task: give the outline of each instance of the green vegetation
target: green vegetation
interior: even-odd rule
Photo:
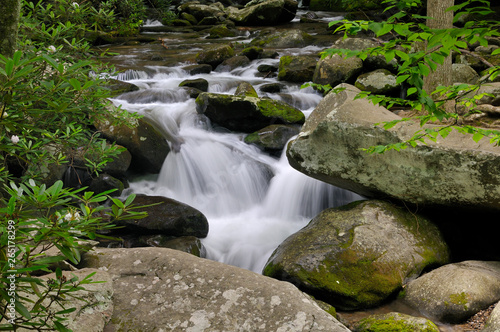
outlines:
[[[113,125],[123,124],[133,126],[138,116],[109,106],[110,91],[104,78],[113,74],[113,69],[89,60],[93,55],[87,36],[92,33],[106,33],[113,36],[130,36],[136,34],[145,16],[146,7],[141,0],[75,1],[63,0],[41,1],[26,1],[22,3],[17,51],[10,57],[0,55],[0,300],[0,330],[25,329],[67,331],[66,316],[75,310],[64,303],[93,280],[91,274],[82,280],[64,277],[57,264],[64,260],[78,265],[82,253],[89,249],[86,240],[102,236],[98,233],[111,227],[115,220],[143,218],[146,214],[135,211],[133,194],[124,202],[110,196],[113,190],[100,193],[86,192],[80,181],[79,189],[66,188],[60,179],[65,170],[72,170],[96,179],[106,164],[125,150],[100,137],[94,126],[97,121],[105,121]],[[55,271],[55,278],[46,281],[33,277]],[[55,310],[56,304],[63,306],[64,310]]]
[[[488,37],[499,37],[500,22],[490,21],[487,15],[493,14],[488,0],[468,0],[446,10],[455,12],[454,21],[455,26],[451,28],[431,29],[424,22],[428,17],[414,14],[422,4],[422,0],[407,0],[403,1],[385,0],[386,11],[396,11],[385,22],[363,21],[350,21],[346,20],[329,23],[332,26],[342,23],[334,32],[344,32],[344,38],[361,33],[372,34],[380,41],[380,45],[363,51],[356,51],[341,49],[329,49],[321,55],[325,57],[334,54],[341,54],[348,57],[356,56],[364,60],[369,56],[384,56],[387,62],[396,58],[399,64],[396,83],[408,86],[406,99],[395,98],[363,92],[358,95],[359,98],[367,98],[372,102],[389,108],[396,105],[420,111],[420,115],[415,118],[406,118],[382,124],[385,129],[389,129],[402,121],[420,121],[421,126],[431,122],[438,122],[444,125],[434,128],[424,128],[418,131],[407,141],[393,144],[370,147],[366,150],[371,153],[381,153],[392,149],[399,150],[414,147],[429,140],[436,141],[438,137],[446,138],[452,130],[471,135],[473,140],[477,142],[483,138],[488,138],[491,144],[498,145],[500,141],[500,131],[462,124],[472,115],[479,112],[476,109],[478,102],[485,94],[475,94],[482,84],[495,80],[500,73],[500,66],[492,66],[484,72],[479,84],[463,84],[447,86],[438,86],[435,91],[424,91],[424,76],[435,75],[437,69],[452,53],[461,54],[469,54],[468,49],[470,45],[488,46]],[[475,18],[464,23],[460,23],[466,16]],[[496,49],[491,55],[500,54],[500,49]],[[451,104],[455,106],[453,110],[445,110]]]

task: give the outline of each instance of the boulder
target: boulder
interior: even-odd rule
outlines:
[[[251,60],[255,60],[261,57],[262,52],[263,54],[264,49],[260,47],[255,46],[251,46],[243,49],[240,54],[241,55],[245,56]]]
[[[293,0],[253,0],[246,4],[244,8],[240,9],[237,9],[233,7],[228,11],[228,19],[236,23],[236,25],[245,26],[273,26],[290,22],[295,16],[299,4]]]
[[[115,223],[119,226],[124,226],[126,231],[141,234],[160,234],[172,236],[193,236],[202,238],[207,236],[209,227],[207,219],[200,211],[183,203],[165,197],[155,196],[137,195],[134,201],[134,205],[152,205],[135,210],[139,212],[144,211],[148,213],[147,217],[140,219],[120,220]]]
[[[212,27],[209,31],[209,36],[206,37],[209,39],[216,39],[220,38],[233,37],[237,36],[237,31],[234,29],[229,28],[227,25],[223,24]]]
[[[108,329],[115,331],[213,331],[311,331],[349,332],[349,330],[328,313],[319,308],[313,300],[289,283],[278,281],[243,269],[196,257],[189,254],[164,248],[108,249],[103,248],[84,254],[84,265],[91,267],[102,267],[112,276],[114,281],[114,311]]]
[[[385,69],[379,69],[372,72],[366,73],[361,75],[357,77],[355,84],[356,87],[363,91],[368,91],[374,94],[382,94],[388,96],[398,96],[400,89],[400,84],[397,83],[397,76]]]
[[[198,22],[202,20],[206,17],[225,17],[226,15],[222,9],[222,8],[214,4],[210,5],[201,4],[194,1],[190,1],[178,7],[177,10],[182,17],[182,13],[187,13],[193,16]]]
[[[423,314],[443,322],[454,323],[460,323],[481,310],[485,309],[500,300],[500,262],[492,261],[466,261],[458,263],[449,264],[436,269],[407,284],[404,300]]]
[[[343,207],[324,210],[303,229],[287,238],[274,252],[269,259],[262,274],[282,280],[291,282],[311,295],[332,305],[338,309],[353,310],[373,307],[386,301],[397,292],[407,282],[415,278],[428,266],[446,264],[449,258],[448,250],[437,227],[424,218],[382,201],[357,201]]]
[[[279,153],[283,150],[287,143],[291,138],[299,133],[300,129],[299,127],[290,125],[270,125],[256,132],[250,134],[245,137],[244,141],[249,144],[254,144],[260,148],[272,152],[277,152]]]
[[[427,319],[422,317],[416,317],[396,312],[390,312],[392,313],[372,315],[359,321],[356,325],[355,332],[393,331],[400,331],[423,332],[439,332],[440,330],[434,323]]]
[[[363,67],[363,63],[361,59],[354,57],[344,58],[339,55],[334,55],[332,56],[328,56],[318,61],[314,71],[312,81],[318,84],[335,86],[341,83],[348,82],[353,82],[360,73]]]
[[[313,78],[317,62],[317,57],[308,55],[299,55],[297,56],[282,56],[280,59],[278,75],[278,80],[299,83],[310,82]]]
[[[314,39],[311,35],[301,30],[297,29],[285,30],[286,31],[272,29],[270,30],[265,30],[257,37],[252,40],[251,45],[262,47],[277,48],[299,48],[305,47],[313,43]]]
[[[199,79],[194,79],[186,80],[182,81],[179,85],[179,87],[188,87],[197,89],[201,91],[206,92],[208,91],[209,84],[207,80],[206,79],[198,78]]]
[[[171,237],[159,234],[158,235],[146,236],[141,236],[138,241],[150,246],[155,247],[159,247],[168,248],[192,254],[198,257],[205,258],[206,256],[206,250],[205,248],[199,239],[193,236]]]
[[[197,113],[205,114],[210,120],[230,130],[246,132],[252,132],[258,130],[271,124],[302,124],[305,119],[304,114],[299,110],[281,101],[276,100],[244,96],[234,96],[211,93],[201,93],[196,100]]]
[[[452,65],[452,79],[453,83],[457,83],[476,84],[479,82],[479,74],[470,66],[465,64],[461,64],[455,63],[453,64]]]
[[[110,195],[115,196],[120,196],[125,187],[123,182],[116,178],[110,175],[105,173],[101,173],[98,177],[92,179],[92,181],[89,186],[87,190],[96,193],[101,193],[110,190],[116,190]]]
[[[481,331],[484,332],[495,332],[500,331],[500,305],[497,303],[495,307],[491,313],[489,318],[487,320],[484,327]]]
[[[114,79],[108,79],[107,82],[107,86],[106,86],[110,91],[111,89],[111,96],[117,96],[123,93],[134,91],[138,91],[139,87],[134,84]]]
[[[242,82],[239,84],[238,85],[234,94],[236,96],[243,96],[254,97],[258,97],[258,95],[255,89],[250,83],[246,82]]]
[[[201,52],[196,55],[196,59],[197,63],[202,64],[209,64],[213,68],[215,68],[225,60],[230,58],[234,56],[234,48],[230,45],[217,45],[209,48]]]
[[[382,197],[391,198],[428,207],[459,209],[474,208],[478,210],[491,209],[495,211],[500,210],[500,147],[493,146],[486,140],[474,142],[471,136],[452,132],[445,139],[439,138],[435,141],[398,151],[391,150],[381,154],[369,154],[360,149],[406,141],[421,128],[419,124],[411,121],[400,123],[387,131],[374,124],[401,119],[400,117],[382,107],[374,105],[364,99],[354,99],[360,90],[350,85],[344,84],[337,87],[346,89],[337,94],[329,93],[318,105],[308,118],[297,138],[289,144],[287,154],[290,163],[293,167],[310,176],[339,187],[353,191],[365,197]]]
[[[259,89],[261,92],[272,93],[278,93],[282,91],[286,86],[280,83],[267,83],[269,84],[264,84],[259,87]]]
[[[212,66],[211,66],[207,64],[200,64],[196,65],[189,65],[182,68],[184,70],[190,74],[190,75],[205,74],[209,74],[212,70]]]
[[[217,72],[229,72],[239,67],[244,67],[249,65],[250,64],[250,60],[245,56],[234,56],[225,60],[219,65],[217,67],[215,70]]]
[[[126,125],[112,125],[107,121],[100,121],[95,123],[97,129],[102,132],[103,136],[111,141],[123,146],[132,154],[131,166],[144,172],[159,173],[166,157],[170,150],[169,146],[165,137],[156,129],[150,124],[143,119],[137,119],[137,127],[131,128]]]
[[[363,51],[368,49],[378,47],[382,45],[374,41],[375,40],[364,38],[349,38],[343,39],[341,38],[335,42],[332,48],[349,50],[356,51]],[[363,65],[364,69],[368,71],[372,71],[378,69],[386,69],[392,72],[397,72],[398,66],[396,58],[395,58],[390,61],[388,63],[383,55],[368,55],[363,61]]]

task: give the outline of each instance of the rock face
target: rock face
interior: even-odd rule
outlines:
[[[486,308],[500,300],[500,262],[464,261],[464,262],[446,265],[432,271],[409,283],[406,289],[405,301],[425,314],[443,322],[458,323],[464,321],[477,312]]]
[[[201,93],[196,100],[197,112],[205,115],[213,121],[226,128],[237,131],[248,132],[252,132],[274,123],[287,124],[300,124],[304,122],[305,118],[304,114],[299,110],[281,101],[268,99],[261,99],[253,97],[243,96],[234,96],[211,93]]]
[[[246,4],[244,8],[239,10],[234,8],[228,12],[228,19],[234,22],[238,25],[249,26],[267,25],[271,26],[290,22],[295,16],[299,4],[293,0],[255,0]]]
[[[199,258],[192,255],[163,248],[142,248],[138,249],[98,249],[85,255],[84,262],[86,266],[100,267],[107,270],[114,280],[114,310],[111,323],[106,327],[116,332],[135,331],[307,331],[349,332],[349,330],[329,314],[318,307],[311,298],[301,292],[294,285],[265,277],[246,270]]]
[[[420,127],[417,123],[409,122],[401,123],[387,131],[373,124],[400,119],[400,117],[379,106],[375,106],[364,99],[353,100],[360,90],[347,84],[340,86],[347,89],[337,94],[331,93],[326,96],[308,118],[297,138],[289,144],[287,154],[290,164],[303,173],[331,184],[350,190],[367,197],[389,197],[429,207],[452,207],[500,210],[500,147],[493,147],[486,139],[476,143],[468,136],[453,132],[445,139],[438,139],[436,143],[430,143],[399,151],[392,150],[381,154],[369,154],[359,149],[380,145],[397,143],[410,138]]]
[[[134,232],[150,234],[160,234],[174,236],[186,236],[207,237],[209,225],[206,217],[199,211],[187,205],[165,197],[157,196],[151,196],[137,195],[134,204],[139,205],[160,204],[147,207],[143,209],[139,209],[136,211],[147,211],[148,216],[142,219],[136,220],[121,220],[118,225],[121,225]]]
[[[417,277],[426,266],[448,263],[448,250],[437,228],[424,218],[416,218],[413,214],[381,201],[359,201],[340,208],[325,210],[316,217],[303,229],[287,238],[275,251],[270,258],[264,270],[265,275],[292,282],[302,289],[339,309],[350,310],[372,307],[381,303],[401,288],[406,281]]]

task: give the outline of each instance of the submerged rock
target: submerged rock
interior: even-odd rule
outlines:
[[[305,119],[304,114],[299,110],[279,100],[265,99],[260,99],[255,97],[241,96],[234,96],[211,93],[201,93],[196,100],[197,112],[205,115],[214,122],[228,129],[237,131],[248,132],[252,132],[274,123],[289,124],[302,124]]]
[[[482,261],[466,261],[458,263],[445,265],[426,274],[408,284],[404,297],[405,301],[426,315],[447,323],[460,323],[481,310],[485,309],[500,300],[500,262]]]
[[[114,280],[114,311],[108,329],[116,331],[144,331],[146,326],[148,331],[308,331],[350,332],[349,330],[328,313],[324,311],[309,297],[290,284],[265,277],[247,270],[196,257],[186,253],[163,248],[139,248],[135,249],[97,249],[84,255],[84,265],[91,267],[104,267]]]
[[[427,220],[383,201],[358,201],[339,208],[324,210],[303,229],[287,238],[273,253],[263,271],[264,275],[291,282],[303,290],[339,309],[352,310],[373,307],[387,300],[407,282],[415,278],[428,266],[446,264],[449,258],[448,248],[444,242],[438,229]]]

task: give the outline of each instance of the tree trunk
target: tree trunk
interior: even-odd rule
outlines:
[[[21,0],[0,0],[0,54],[9,57],[13,55],[16,49],[16,44],[18,31],[18,27],[21,4]]]
[[[432,29],[451,29],[453,26],[453,11],[444,11],[448,8],[454,5],[454,0],[427,0],[427,16],[434,19],[427,19],[427,26]],[[452,59],[451,54],[444,61],[443,65],[438,65],[436,70],[424,78],[424,90],[430,95],[439,85],[448,86],[452,85]]]

